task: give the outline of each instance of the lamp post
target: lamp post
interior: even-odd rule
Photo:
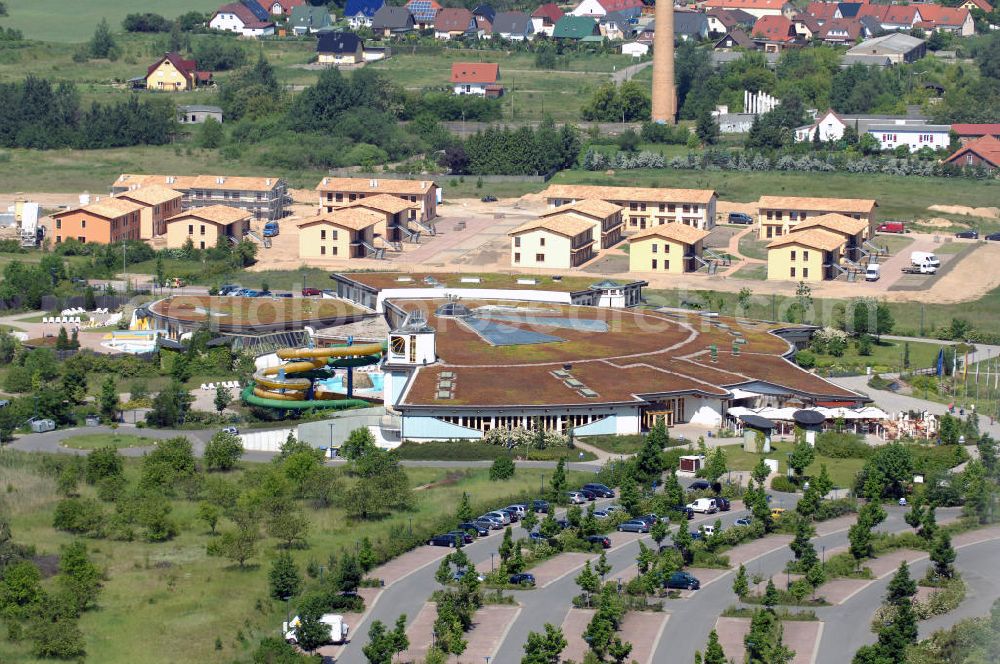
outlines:
[[[494,562],[495,553],[491,552],[491,572],[496,570],[495,569]]]
[[[413,534],[412,527],[412,517],[409,517],[409,534],[411,538]]]
[[[825,566],[825,545],[823,545],[822,548],[822,562]]]

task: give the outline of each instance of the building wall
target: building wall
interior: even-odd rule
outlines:
[[[418,207],[410,211],[408,219],[422,222],[434,219],[436,215],[437,195],[438,188],[430,185],[425,192],[410,194],[388,194],[414,204]],[[319,207],[327,212],[346,206],[363,198],[386,193],[378,191],[348,191],[320,190],[319,195]]]
[[[701,230],[710,230],[714,227],[716,214],[716,196],[706,204],[677,202],[654,202],[634,200],[624,200],[606,199],[609,202],[623,207],[622,218],[624,222],[624,231],[626,235],[656,225],[677,222],[692,226]],[[562,199],[550,198],[546,200],[550,207],[557,207],[582,200],[577,198]]]
[[[355,232],[350,229],[336,226],[330,223],[319,222],[299,229],[299,254],[301,258],[324,259],[344,259],[351,258],[351,244],[354,239]],[[371,238],[371,231],[369,227],[367,238]]]
[[[349,53],[318,53],[318,62],[321,64],[355,64],[363,62],[363,51],[360,44],[355,52]]]
[[[865,214],[834,209],[811,211],[806,211],[794,209],[769,209],[761,207],[758,214],[758,239],[773,239],[786,235],[801,221],[826,214],[833,213],[859,219],[865,219],[870,229],[875,225],[875,213],[874,208],[870,214]]]
[[[688,417],[688,422],[694,424],[702,424],[708,426],[718,426],[722,424],[725,410],[725,404],[724,400],[715,398],[690,396],[686,398],[686,414]]]
[[[192,87],[191,80],[178,71],[169,60],[164,60],[146,79],[147,89],[162,91],[178,91],[187,90]]]
[[[683,258],[689,252],[689,246],[684,243],[653,236],[631,241],[629,245],[629,272],[652,272],[674,274],[681,274],[696,268]],[[694,253],[701,253],[700,241],[693,247]]]
[[[961,167],[982,167],[992,171],[997,169],[997,166],[988,161],[985,160],[977,154],[971,151],[967,151],[967,152],[951,163],[956,166]]]
[[[455,83],[453,86],[453,93],[459,95],[472,95],[485,96],[486,92],[486,83]]]
[[[116,219],[110,220],[82,210],[75,210],[54,219],[52,225],[52,233],[57,244],[71,238],[80,240],[86,243],[96,243],[105,244],[140,239],[140,216],[138,210]]]
[[[886,131],[872,130],[867,132],[879,141],[883,149],[894,149],[901,145],[906,145],[912,153],[926,147],[934,149],[947,149],[950,144],[950,137],[948,132],[936,132],[922,131],[918,128],[908,129],[900,128],[901,130]]]
[[[525,232],[511,238],[511,265],[516,267],[566,269],[571,267],[571,244],[570,239],[542,229]]]
[[[206,249],[213,248],[217,245],[220,235],[231,235],[240,239],[249,227],[249,221],[236,222],[228,225],[224,225],[190,216],[174,220],[167,224],[166,239],[168,248],[181,248],[190,237],[195,249]]]
[[[161,204],[151,206],[146,204],[140,212],[140,239],[149,240],[156,236],[165,235],[167,228],[165,219],[181,213],[181,198],[179,197],[174,200]]]
[[[221,123],[223,122],[223,115],[221,112],[203,111],[183,111],[183,109],[179,109],[178,118],[178,122],[182,124],[199,124],[203,123],[210,117]]]
[[[797,245],[787,245],[768,250],[768,280],[784,280],[814,282],[823,281],[826,275],[823,266],[828,253],[818,249],[804,247]]]

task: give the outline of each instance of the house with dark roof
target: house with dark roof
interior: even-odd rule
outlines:
[[[708,22],[710,36],[716,37],[724,35],[734,29],[739,28],[746,30],[751,30],[756,21],[756,17],[742,10],[736,9],[715,9],[706,13],[706,18]]]
[[[372,18],[372,29],[374,33],[387,37],[404,34],[413,31],[415,26],[414,18],[407,8],[388,5],[383,5]]]
[[[598,20],[599,28],[603,36],[610,40],[621,40],[630,38],[636,32],[637,28],[623,12],[610,12]]]
[[[479,4],[471,11],[475,17],[484,19],[492,24],[495,19],[497,12],[491,5],[485,4]]]
[[[860,2],[842,2],[837,3],[833,18],[851,19],[857,17],[861,8],[866,3]]]
[[[442,5],[435,0],[409,0],[404,7],[410,11],[417,29],[424,30],[433,27],[437,13],[442,9]]]
[[[702,12],[675,11],[674,16],[674,30],[675,40],[680,41],[700,41],[708,39],[709,29],[707,16]]]
[[[816,37],[821,30],[822,26],[816,18],[804,13],[800,13],[791,18],[792,23],[798,38],[804,41],[809,41]]]
[[[329,30],[332,24],[330,13],[325,6],[300,5],[292,8],[288,25],[294,35],[304,35]]]
[[[600,32],[598,24],[593,18],[582,16],[576,16],[568,14],[557,21],[554,27],[552,35],[554,39],[563,39],[577,41],[594,36],[600,37]]]
[[[555,24],[564,14],[563,10],[558,7],[555,3],[549,2],[538,7],[531,15],[534,33],[552,36]]]
[[[434,24],[434,35],[436,39],[447,40],[469,36],[477,34],[476,23],[471,11],[465,8],[444,8],[437,13]]]
[[[499,65],[495,63],[453,63],[450,81],[453,87],[454,93],[458,95],[475,95],[487,97],[498,97],[503,95],[503,87],[500,83],[500,76]]]
[[[234,2],[221,6],[213,15],[209,22],[209,28],[216,30],[233,32],[244,36],[253,37],[273,35],[275,30],[275,24],[269,20],[269,13],[252,0],[245,0],[245,2]],[[253,10],[250,6],[256,6],[257,11]],[[264,18],[260,18],[260,13],[263,13]]]
[[[385,4],[384,0],[347,0],[344,13],[344,17],[348,22],[351,28],[356,29],[360,27],[371,27],[373,17],[378,11]]]
[[[575,16],[600,18],[611,12],[622,12],[631,20],[637,19],[641,14],[643,6],[642,0],[583,0],[569,13]]]
[[[947,159],[944,163],[964,167],[982,167],[992,173],[1000,169],[1000,140],[989,134],[964,145]]]
[[[267,7],[271,15],[278,16],[286,16],[290,15],[294,8],[305,5],[305,0],[266,0]]]
[[[338,65],[345,64],[358,64],[364,62],[364,48],[362,40],[355,33],[345,32],[332,32],[328,31],[319,34],[316,50],[318,63]]]
[[[533,38],[533,26],[531,18],[526,12],[511,11],[509,12],[500,12],[496,14],[492,26],[494,35],[499,35],[502,39],[506,39],[512,41],[524,41]]]
[[[713,50],[726,52],[739,48],[747,50],[756,50],[756,42],[748,36],[746,32],[739,28],[735,28],[726,34],[713,45]]]
[[[148,68],[145,82],[146,88],[150,90],[171,92],[191,90],[199,86],[211,84],[212,80],[212,72],[198,71],[195,60],[185,60],[176,52],[168,52]]]

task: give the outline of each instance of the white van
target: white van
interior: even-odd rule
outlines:
[[[320,621],[330,627],[330,642],[334,644],[341,644],[346,643],[349,629],[348,625],[344,623],[343,616],[338,614],[325,614],[321,617]],[[297,638],[296,630],[300,624],[300,620],[299,616],[295,616],[291,622],[282,622],[282,632],[286,641],[291,644],[297,644]]]
[[[700,498],[689,504],[686,507],[697,513],[712,514],[718,512],[718,507],[715,498]]]
[[[869,282],[879,281],[880,275],[880,264],[869,264],[866,268],[865,276],[865,280]]]
[[[913,251],[911,254],[911,264],[918,267],[925,266],[936,268],[940,267],[940,261],[936,255],[932,252],[918,251]]]

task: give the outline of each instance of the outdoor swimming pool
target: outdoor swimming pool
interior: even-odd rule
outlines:
[[[155,351],[157,338],[162,334],[163,330],[137,331],[128,330],[112,332],[106,335],[101,345],[108,348],[122,352],[133,354],[140,354]]]
[[[346,381],[346,376],[339,373],[331,378],[321,379],[315,380],[315,387],[321,387],[327,391],[343,394],[347,394]],[[382,393],[383,389],[384,381],[382,373],[378,372],[372,372],[367,374],[372,380],[373,387],[367,388],[360,388],[358,379],[361,372],[355,372],[355,393],[360,394],[371,394]]]

